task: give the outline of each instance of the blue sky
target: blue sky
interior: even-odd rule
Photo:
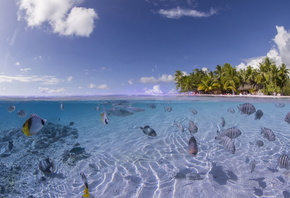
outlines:
[[[0,95],[24,96],[81,95],[126,94],[167,94],[175,91],[174,74],[177,69],[188,73],[197,68],[201,69],[205,67],[214,70],[217,65],[229,63],[240,68],[250,65],[254,66],[266,56],[272,58],[279,66],[283,61],[290,69],[290,0],[273,1],[269,0],[218,0],[114,0],[0,0]]]

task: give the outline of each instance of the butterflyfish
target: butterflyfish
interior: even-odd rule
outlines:
[[[38,116],[39,115],[32,114],[30,118],[27,120],[26,121],[23,125],[22,129],[23,133],[27,136],[30,136],[35,134],[40,130],[41,130],[45,123],[45,120]]]
[[[104,111],[102,114],[101,112],[101,119],[102,123],[106,125],[107,124],[109,123],[109,118],[108,120],[107,115]]]
[[[88,187],[87,179],[84,173],[80,173],[81,176],[84,183],[85,188],[84,191],[84,195],[83,193],[82,197],[90,197],[90,195]]]

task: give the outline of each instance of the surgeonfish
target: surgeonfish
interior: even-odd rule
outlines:
[[[273,131],[271,129],[264,127],[265,128],[261,128],[261,134],[263,134],[265,138],[269,141],[275,141],[275,135]]]
[[[234,139],[232,139],[227,136],[223,136],[222,138],[221,136],[219,143],[224,146],[224,148],[228,151],[233,154],[235,153],[235,146]]]
[[[46,120],[42,119],[42,118],[35,114],[32,114],[30,118],[27,120],[26,121],[23,125],[22,130],[26,136],[30,136],[35,134],[40,130],[41,130],[44,125]]]
[[[23,110],[19,110],[17,113],[18,116],[21,117],[26,117],[27,115],[27,113]]]
[[[227,111],[233,114],[235,113],[235,110],[232,108],[228,108]]]
[[[255,120],[260,120],[263,115],[263,112],[261,110],[257,110],[255,114]]]
[[[221,117],[221,126],[224,127],[225,127],[225,121],[224,117]]]
[[[198,132],[198,127],[195,125],[193,121],[189,120],[189,127],[188,128],[190,133],[194,133]]]
[[[281,168],[286,168],[288,170],[290,167],[290,157],[288,155],[284,154],[283,154],[278,158],[278,162],[277,165]]]
[[[53,160],[49,158],[47,158],[42,160],[39,163],[39,168],[43,173],[48,174],[52,173],[54,170],[54,166],[55,168]]]
[[[87,179],[84,173],[80,173],[80,174],[82,178],[82,180],[84,183],[85,188],[84,189],[84,195],[83,193],[82,197],[90,197],[89,189]]]
[[[194,136],[192,135],[189,141],[188,146],[188,150],[189,154],[193,155],[191,156],[196,156],[198,152],[197,142]]]
[[[102,112],[101,115],[101,120],[104,125],[105,125],[109,123],[109,118],[108,120],[106,112]]]
[[[149,136],[153,136],[153,137],[157,136],[157,134],[155,130],[150,127],[151,126],[145,125],[147,126],[141,127],[140,128],[143,132],[145,134]]]
[[[284,121],[285,121],[290,124],[290,113],[289,111],[285,117]]]
[[[238,107],[238,108],[241,113],[241,114],[245,114],[250,115],[256,112],[256,110],[253,104],[249,103],[243,103],[245,104],[240,104]]]
[[[8,108],[8,112],[10,112],[10,113],[14,111],[15,111],[16,107],[14,105],[10,105]]]
[[[220,139],[221,137],[226,136],[232,139],[232,138],[236,138],[241,135],[241,131],[237,128],[235,127],[231,127],[233,128],[229,128],[224,131],[221,133],[218,131],[217,130],[218,137],[217,135],[216,139]]]

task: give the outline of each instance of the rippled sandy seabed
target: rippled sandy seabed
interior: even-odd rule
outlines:
[[[0,124],[1,128],[0,137],[2,147],[0,160],[0,197],[28,197],[32,198],[79,197],[83,196],[84,184],[80,175],[82,171],[87,177],[91,197],[139,197],[165,197],[211,197],[290,197],[290,171],[276,166],[278,157],[283,154],[289,154],[290,138],[290,124],[284,121],[285,116],[290,110],[290,103],[288,99],[262,99],[238,98],[238,99],[194,97],[184,99],[179,97],[166,99],[151,98],[147,99],[129,98],[123,99],[115,98],[102,100],[78,101],[63,101],[64,110],[60,110],[60,101],[1,101],[0,112]],[[235,139],[236,153],[232,154],[227,151],[215,139],[217,130],[221,128],[221,116],[226,120],[225,129],[235,126],[242,131],[242,135]],[[127,116],[119,116],[109,115],[109,125],[104,125],[100,119],[100,114],[114,105],[121,103],[146,110]],[[25,136],[21,130],[22,125],[32,113],[36,114],[47,120],[43,129],[33,136],[29,137]],[[190,134],[187,128],[190,119],[198,126],[198,132],[194,134],[199,148],[197,156],[193,157],[187,151]],[[254,120],[255,115],[244,115],[239,113],[237,106],[246,102],[252,103],[258,109],[262,110],[264,114],[261,120]],[[45,176],[38,168],[39,161],[49,157],[55,161],[55,172]],[[270,142],[261,135],[261,127],[271,128],[276,136],[276,141]],[[157,132],[157,137],[150,137],[144,134],[140,128],[148,125]],[[3,154],[4,143],[13,140],[14,146],[10,153]],[[16,114],[21,108],[27,112],[27,117],[20,117]],[[16,110],[10,113],[6,110],[11,105],[15,105]],[[262,140],[265,145],[259,148],[256,144],[256,140]],[[185,127],[183,132],[174,124],[179,123]],[[171,112],[163,111],[166,106],[173,107]],[[283,108],[275,107],[276,103],[285,103]],[[72,148],[78,148],[77,153],[70,153]],[[150,108],[147,104],[154,104],[157,108]],[[235,113],[228,112],[228,108],[233,108]],[[197,114],[191,112],[192,107],[196,110]],[[97,105],[101,110],[96,109]]]

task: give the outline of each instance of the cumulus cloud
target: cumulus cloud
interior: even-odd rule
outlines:
[[[276,26],[277,34],[274,38],[273,41],[275,42],[275,46],[271,49],[270,49],[268,53],[264,56],[255,57],[246,59],[238,65],[236,66],[237,70],[246,68],[247,66],[251,66],[255,68],[259,67],[258,66],[263,60],[266,56],[270,58],[270,59],[276,63],[276,65],[280,65],[284,62],[289,69],[290,67],[290,32],[286,31],[284,27],[282,26]]]
[[[65,89],[64,88],[52,89],[45,87],[38,87],[38,90],[42,93],[46,93],[50,94],[55,93],[60,93],[65,91]]]
[[[217,13],[217,10],[216,10],[212,8],[211,7],[210,12],[207,13],[192,9],[183,9],[179,7],[175,8],[166,10],[164,9],[160,9],[158,12],[159,14],[165,17],[174,19],[178,19],[185,16],[190,17],[200,18],[203,17],[209,17]]]
[[[88,37],[92,33],[94,26],[94,20],[99,18],[94,9],[89,8],[75,7],[83,1],[79,0],[47,0],[43,1],[37,0],[20,0],[18,3],[19,7],[19,11],[18,18],[20,19],[24,18],[26,20],[29,27],[35,27],[40,26],[44,24],[49,24],[54,32],[55,33],[66,36],[72,35]]]
[[[88,85],[88,88],[92,88],[103,89],[109,89],[109,86],[105,84],[103,84],[99,85],[93,84],[92,83]]]
[[[27,83],[34,82],[38,82],[45,85],[54,85],[59,83],[63,81],[62,79],[59,79],[54,76],[35,76],[37,75],[29,76],[20,76],[22,75],[16,76],[12,76],[0,75],[0,83],[7,83],[18,82]]]
[[[170,82],[174,82],[174,76],[165,74],[161,74],[163,75],[158,78],[152,77],[154,76],[150,77],[141,77],[140,80],[141,83],[152,83],[165,82],[169,83]]]
[[[158,95],[163,94],[163,92],[160,88],[160,85],[154,85],[152,89],[147,89],[145,90],[145,94],[150,95]]]

